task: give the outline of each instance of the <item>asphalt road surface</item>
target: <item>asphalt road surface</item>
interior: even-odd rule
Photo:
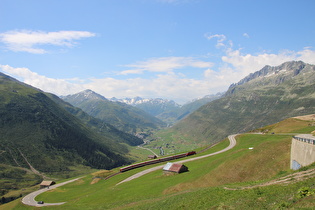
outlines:
[[[42,193],[47,191],[58,187],[75,181],[81,178],[83,177],[81,177],[79,178],[73,179],[65,182],[53,185],[48,188],[44,188],[37,191],[31,193],[27,195],[22,199],[22,203],[26,205],[40,207],[44,206],[61,205],[65,203],[66,202],[56,203],[48,203],[38,204],[36,200],[35,202],[35,197]]]
[[[40,204],[39,205],[37,201],[35,201],[35,197],[42,193],[58,187],[75,181],[81,178],[77,178],[62,183],[56,184],[47,188],[41,189],[37,191],[31,193],[27,195],[22,199],[22,203],[26,205],[40,207],[44,206],[61,205],[65,203],[66,202],[54,203],[46,203]],[[234,135],[227,136],[230,142],[229,146],[222,150],[209,154],[202,156],[191,158],[184,160],[176,162],[177,163],[184,163],[204,158],[218,154],[222,153],[233,148],[236,144],[235,136],[238,134],[234,134]],[[157,166],[143,171],[133,175],[124,180],[117,184],[118,185],[125,182],[130,181],[141,176],[156,170],[163,169],[164,165],[160,166]]]
[[[180,163],[180,164],[204,158],[218,154],[222,153],[229,150],[233,148],[236,144],[235,136],[239,135],[237,134],[232,135],[228,136],[228,138],[230,142],[229,146],[225,148],[222,150],[209,154],[202,156],[191,158],[184,160],[176,162],[174,163]],[[162,166],[158,166],[145,170],[133,175],[122,181],[115,185],[123,184],[121,183],[127,182],[142,176],[153,171],[155,171],[163,168],[164,166],[163,164]]]

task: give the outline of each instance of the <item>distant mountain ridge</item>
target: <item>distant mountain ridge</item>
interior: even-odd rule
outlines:
[[[301,73],[305,73],[314,70],[314,66],[312,65],[307,64],[302,61],[289,61],[291,62],[286,62],[278,66],[271,66],[267,65],[260,70],[250,74],[241,80],[237,83],[233,84],[229,87],[229,90],[234,88],[235,87],[249,82],[256,79],[259,79],[271,77],[273,79],[269,80],[275,84],[280,84],[287,80],[292,78],[300,74]]]
[[[162,121],[146,112],[141,109],[135,107],[124,103],[111,101],[100,95],[91,90],[85,90],[73,95],[63,96],[62,99],[74,106],[78,107],[90,115],[94,117],[102,120],[114,126],[120,130],[125,132],[134,134],[150,130],[158,129],[166,125]]]
[[[132,98],[128,98],[120,99],[113,98],[110,100],[117,101],[131,105],[145,111],[146,112],[164,121],[164,119],[159,117],[160,114],[171,110],[175,110],[180,108],[181,106],[172,100],[165,99],[159,98],[149,99],[147,98],[136,97]]]
[[[155,99],[147,98],[142,98],[138,96],[137,97],[131,98],[118,99],[114,97],[109,100],[113,101],[120,102],[135,106],[135,105],[144,104],[142,103],[159,104],[171,104],[175,106],[181,106],[172,100],[165,99],[159,98],[153,98]]]
[[[154,116],[165,122],[169,125],[171,125],[184,118],[197,109],[203,105],[209,102],[219,98],[224,94],[222,93],[218,93],[211,95],[207,95],[201,98],[195,99],[183,105],[178,104],[172,100],[157,98],[151,99],[138,97],[130,98],[119,99],[115,98],[111,98],[112,101],[117,101],[131,105],[141,109]]]
[[[219,141],[226,137],[232,133],[240,133],[249,131],[256,128],[275,123],[287,118],[302,115],[315,114],[315,65],[307,64],[301,61],[286,62],[276,67],[267,66],[256,72],[247,76],[239,82],[230,86],[224,96],[203,106],[186,118],[176,124],[171,130],[179,136],[184,136],[194,142],[199,142],[203,145]]]

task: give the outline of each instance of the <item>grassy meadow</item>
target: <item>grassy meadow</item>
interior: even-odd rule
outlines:
[[[80,180],[39,195],[36,200],[42,200],[47,203],[60,202],[68,202],[61,206],[44,207],[51,209],[277,209],[296,208],[313,209],[315,205],[315,176],[297,182],[293,177],[290,183],[256,187],[254,186],[295,172],[290,169],[290,147],[293,133],[302,131],[313,132],[315,128],[312,123],[299,120],[292,119],[261,129],[268,130],[270,134],[243,134],[236,137],[237,145],[232,149],[223,153],[195,161],[184,163],[190,171],[180,174],[166,175],[160,170],[152,172],[134,180],[117,185],[116,184],[128,177],[151,166],[132,170],[113,177],[107,180],[99,179],[95,181],[92,174],[86,176]],[[2,206],[3,209],[35,209],[32,207],[25,206],[19,202],[15,201]],[[229,143],[226,139],[200,155],[209,154],[227,147]],[[299,170],[315,168],[315,164]],[[252,188],[244,189],[251,186]]]

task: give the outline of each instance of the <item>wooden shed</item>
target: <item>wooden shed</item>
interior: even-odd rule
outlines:
[[[148,155],[148,159],[156,159],[158,157],[155,155]]]
[[[164,173],[165,172],[169,172],[178,173],[186,172],[188,171],[188,167],[186,167],[186,166],[182,164],[172,163],[168,162],[163,168]]]
[[[56,184],[54,181],[42,181],[40,184],[40,188],[45,188],[53,185]]]

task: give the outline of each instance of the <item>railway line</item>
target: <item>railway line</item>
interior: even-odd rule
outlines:
[[[231,149],[236,145],[236,141],[235,137],[239,134],[229,135],[228,138],[230,143],[229,146],[219,151],[209,154],[197,157],[195,157],[187,159],[180,161],[174,162],[177,163],[184,163],[192,161],[201,159],[215,155],[222,153]],[[158,166],[148,169],[145,170],[131,176],[122,181],[115,185],[123,184],[121,183],[127,182],[140,177],[151,172],[162,169],[164,166],[163,164],[162,166]]]
[[[81,178],[77,178],[72,180],[51,186],[50,189],[47,188],[36,191],[31,193],[27,195],[22,199],[22,203],[26,205],[38,207],[48,206],[61,205],[65,203],[66,202],[56,203],[46,203],[40,204],[35,201],[35,197],[42,193],[55,188],[75,181]],[[228,138],[230,142],[229,146],[217,152],[197,157],[195,157],[175,162],[178,163],[184,163],[204,158],[218,154],[222,153],[228,150],[233,148],[236,144],[235,136],[238,134],[233,134],[235,135],[230,135]],[[162,165],[158,165],[160,166],[153,167],[149,169],[145,170],[133,175],[122,181],[115,185],[123,184],[121,183],[127,182],[140,177],[146,174],[163,168],[164,166]],[[165,160],[161,162],[172,160],[184,157],[196,154],[196,152],[192,151],[187,153],[159,159],[157,161],[163,159]],[[114,174],[106,178],[107,179],[111,178],[111,177],[119,174],[123,172],[121,171],[119,172]],[[134,169],[134,168],[129,168],[123,167],[127,170],[122,170],[126,171]],[[138,167],[134,167],[136,168],[141,167],[143,166],[138,165]],[[147,165],[154,164],[155,163],[151,163]],[[131,166],[126,166],[129,167]]]
[[[197,154],[196,153],[195,151],[190,151],[192,152],[189,152],[172,156],[161,158],[156,159],[139,163],[131,165],[121,168],[120,167],[120,172],[123,172],[137,168],[145,166],[162,162],[164,162],[181,158],[193,155]]]

